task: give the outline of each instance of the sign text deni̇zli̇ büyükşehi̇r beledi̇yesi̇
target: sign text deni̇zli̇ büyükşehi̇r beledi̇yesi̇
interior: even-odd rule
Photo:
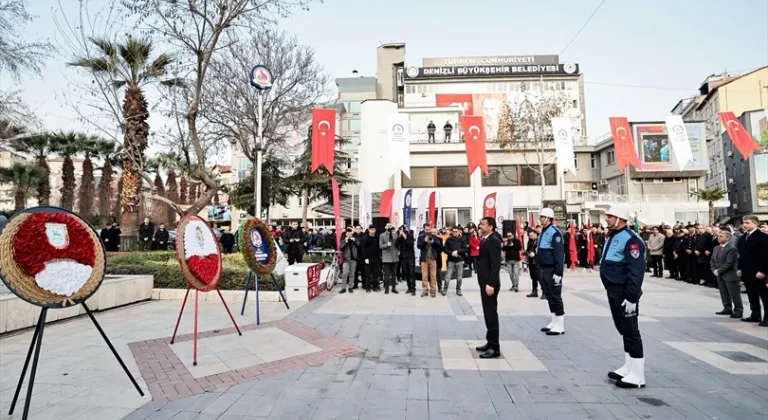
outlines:
[[[526,73],[555,73],[559,71],[559,65],[529,65],[527,66],[486,66],[464,67],[449,67],[427,68],[423,68],[423,75],[428,76],[444,75],[449,76],[459,76],[481,74],[503,74]]]

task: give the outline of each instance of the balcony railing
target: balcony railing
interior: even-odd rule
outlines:
[[[452,133],[450,140],[446,140],[444,133],[439,132],[435,134],[434,140],[430,140],[428,133],[411,134],[410,139],[410,144],[448,144],[452,143],[456,144],[459,143],[463,144],[465,140],[463,135],[460,135],[455,132]],[[582,146],[587,145],[588,141],[587,138],[580,137],[574,139],[574,146]],[[486,144],[497,144],[501,141],[497,139],[486,139]],[[554,142],[550,140],[546,143],[551,143],[554,149]],[[520,142],[529,142],[524,140]],[[530,141],[530,143],[534,143],[534,141]]]
[[[639,194],[629,196],[610,192],[606,193],[600,193],[596,191],[565,191],[567,204],[600,203],[606,203],[606,204],[619,202],[638,203],[648,203],[652,204],[657,203],[687,202],[694,203],[698,202],[705,203],[697,200],[695,196],[684,193],[660,194]],[[715,207],[725,207],[729,206],[728,200],[721,200],[714,203]]]

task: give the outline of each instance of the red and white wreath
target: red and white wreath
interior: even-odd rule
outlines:
[[[59,296],[71,296],[80,290],[90,278],[94,271],[96,251],[88,226],[67,213],[33,213],[24,219],[12,241],[15,263],[26,276],[32,277],[40,288]]]
[[[203,284],[208,285],[216,281],[220,272],[221,258],[218,243],[209,226],[201,219],[197,218],[193,218],[184,225],[183,238],[184,255],[185,261],[191,273]]]

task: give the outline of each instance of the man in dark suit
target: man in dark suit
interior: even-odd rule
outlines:
[[[723,306],[723,310],[715,314],[720,315],[730,315],[731,318],[741,318],[743,313],[743,306],[740,291],[739,277],[737,274],[737,266],[738,252],[731,242],[732,234],[726,230],[722,230],[718,232],[717,238],[719,245],[715,248],[710,261],[710,268],[717,281]]]
[[[739,256],[737,273],[745,284],[750,305],[751,313],[749,317],[741,319],[745,322],[759,322],[761,327],[768,327],[768,288],[766,284],[766,275],[768,275],[768,235],[758,230],[759,219],[755,216],[751,215],[742,217],[745,232],[739,240],[738,245]],[[761,313],[761,300],[763,306],[764,314]]]
[[[489,358],[496,358],[500,356],[499,330],[498,303],[498,296],[500,289],[500,275],[502,246],[500,237],[496,232],[496,220],[492,217],[484,217],[481,221],[479,227],[482,238],[476,264],[478,282],[480,287],[481,299],[487,332],[486,337],[486,344],[476,348],[482,352],[479,357],[484,359]]]

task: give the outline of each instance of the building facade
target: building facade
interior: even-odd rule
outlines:
[[[681,115],[685,121],[704,121],[708,154],[710,158],[709,169],[705,181],[705,188],[719,188],[723,190],[728,190],[728,186],[725,163],[726,159],[722,138],[726,130],[722,125],[718,116],[718,112],[731,111],[737,116],[754,109],[765,109],[768,105],[768,65],[742,75],[735,75],[723,74],[709,76],[701,85],[697,96],[681,100],[672,110],[672,114]],[[729,213],[729,207],[718,209],[717,214],[719,218],[727,217]]]
[[[743,216],[752,214],[757,216],[764,221],[768,221],[768,113],[763,109],[744,112],[739,118],[745,129],[761,144],[761,152],[753,154],[750,158],[745,160],[735,148],[727,132],[723,133],[720,143],[724,154],[725,175],[730,205],[728,215],[738,219]]]
[[[13,185],[5,183],[0,183],[0,211],[12,211],[15,206],[14,190]],[[26,157],[11,150],[1,147],[0,148],[0,167],[4,168],[8,168],[17,163],[32,163]],[[27,202],[28,205],[33,205],[36,200],[32,197],[28,197]]]

